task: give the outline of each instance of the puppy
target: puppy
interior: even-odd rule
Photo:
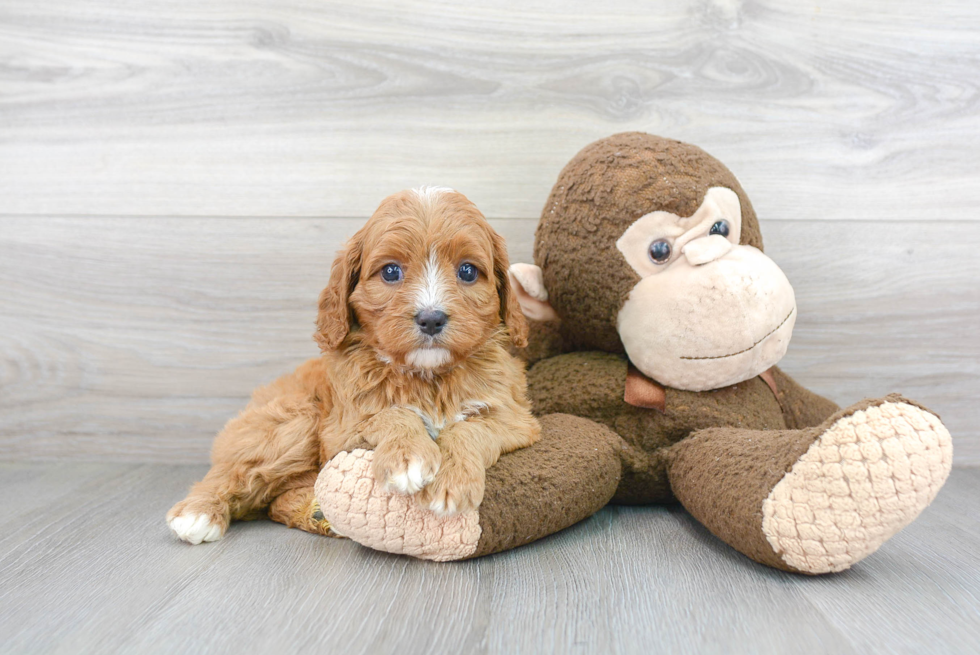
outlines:
[[[508,261],[504,242],[468,198],[447,188],[425,188],[397,193],[385,199],[366,225],[352,237],[334,262],[327,288],[320,294],[316,338],[323,355],[254,393],[250,404],[215,437],[210,471],[167,515],[167,522],[180,539],[194,544],[222,538],[231,520],[267,516],[292,527],[329,535],[325,522],[316,520],[313,486],[322,465],[343,450],[374,448],[374,475],[392,490],[414,495],[419,504],[443,515],[475,508],[483,501],[485,472],[502,454],[535,443],[541,428],[530,413],[523,364],[507,352],[508,337],[516,347],[526,345],[527,325],[508,281]]]

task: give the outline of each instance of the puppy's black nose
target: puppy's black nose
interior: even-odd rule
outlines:
[[[415,315],[414,320],[424,334],[435,335],[442,331],[448,320],[448,317],[445,312],[434,310],[425,310]]]

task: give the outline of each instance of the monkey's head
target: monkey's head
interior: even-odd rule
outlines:
[[[642,133],[621,133],[588,145],[563,169],[549,197],[536,232],[534,255],[536,266],[517,264],[510,271],[524,311],[532,320],[559,317],[565,350],[599,350],[625,354],[642,373],[668,386],[696,391],[719,388],[756,376],[778,362],[785,353],[795,321],[796,307],[792,287],[778,266],[762,252],[762,238],[752,205],[734,175],[720,162],[695,146]]]

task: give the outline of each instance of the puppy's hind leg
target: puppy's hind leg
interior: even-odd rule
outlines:
[[[194,485],[186,498],[174,506],[167,514],[167,523],[180,539],[193,544],[218,540],[223,536],[231,520],[257,518],[276,496],[292,488],[312,474],[314,478],[318,467],[318,411],[310,398],[300,395],[279,396],[265,403],[251,403],[239,416],[229,422],[216,438],[212,452],[212,467],[202,481]]]
[[[317,471],[311,471],[309,475],[304,476],[296,481],[297,487],[286,490],[275,498],[269,506],[269,518],[274,521],[280,522],[291,528],[295,528],[316,534],[334,537],[341,536],[332,530],[329,521],[325,519],[314,493],[314,487],[317,477]]]

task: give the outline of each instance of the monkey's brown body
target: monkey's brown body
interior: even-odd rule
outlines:
[[[797,311],[791,286],[777,266],[762,253],[762,235],[751,203],[730,170],[695,146],[640,133],[626,133],[584,147],[562,171],[543,210],[535,240],[535,265],[512,265],[510,278],[525,315],[532,320],[528,346],[521,354],[528,363],[528,391],[544,432],[538,444],[503,456],[488,472],[484,503],[472,514],[436,524],[429,517],[392,510],[383,491],[350,492],[353,488],[371,489],[351,460],[325,467],[317,493],[325,515],[343,534],[379,549],[445,560],[479,556],[524,544],[573,524],[612,502],[639,504],[677,500],[715,535],[755,561],[786,570],[812,574],[843,570],[871,553],[927,506],[947,478],[952,458],[951,438],[936,415],[897,395],[861,402],[844,409],[800,386],[774,366],[786,349]],[[636,388],[648,382],[652,403],[637,402]]]
[[[666,502],[674,499],[668,477],[668,449],[698,430],[734,427],[755,430],[783,430],[817,425],[838,410],[835,404],[802,388],[776,368],[773,372],[777,387],[776,393],[759,377],[709,392],[695,392],[666,388],[665,411],[629,405],[624,399],[628,362],[624,357],[595,351],[564,354],[549,358],[535,364],[528,373],[529,392],[535,412],[540,415],[557,413],[578,415],[606,426],[621,437],[624,443],[619,452],[622,469],[622,477],[612,501],[625,504],[640,504]],[[807,415],[784,414],[782,403],[790,407],[807,407]]]

